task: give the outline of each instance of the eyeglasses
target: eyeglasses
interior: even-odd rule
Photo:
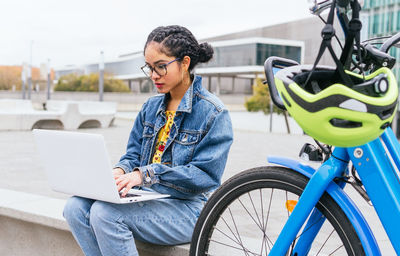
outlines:
[[[172,63],[176,61],[180,60],[180,58],[177,58],[165,64],[160,64],[153,67],[148,64],[145,64],[141,69],[144,73],[146,76],[151,78],[152,74],[152,72],[156,72],[159,76],[165,76],[167,73],[167,66]]]

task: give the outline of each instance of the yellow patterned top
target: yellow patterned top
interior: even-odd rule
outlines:
[[[163,128],[161,128],[160,132],[159,132],[156,146],[156,150],[153,156],[152,163],[161,163],[161,157],[168,139],[173,122],[175,115],[176,111],[166,111],[167,122]]]

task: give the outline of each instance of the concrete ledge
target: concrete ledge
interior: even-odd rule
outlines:
[[[17,255],[21,256],[30,255],[41,255],[45,256],[56,255],[84,255],[75,241],[65,221],[62,216],[62,210],[66,200],[57,199],[14,191],[4,189],[0,189],[0,255]]]
[[[19,256],[49,256],[51,255],[56,256],[60,255],[83,256],[83,254],[70,232],[33,223],[16,219],[11,217],[0,215],[0,255]]]
[[[38,255],[42,256],[53,255],[83,255],[79,247],[73,237],[65,220],[62,215],[62,211],[65,204],[65,200],[4,189],[0,189],[0,255],[17,255],[21,256],[28,255]],[[174,246],[162,246],[136,241],[137,247],[141,256],[169,256],[167,255],[181,256],[188,255],[190,245],[186,244]]]
[[[139,252],[140,256],[189,256],[190,244],[185,244],[173,246],[164,246],[151,244],[138,241],[135,241],[137,248]]]
[[[0,190],[0,197],[1,201],[0,206],[0,215],[5,216],[19,220],[54,228],[66,231],[69,231],[69,227],[62,216],[62,209],[65,204],[65,200],[51,198],[19,192],[1,189]]]
[[[37,128],[56,129],[62,129],[73,130],[81,128],[108,128],[112,123],[116,114],[117,104],[114,102],[73,101],[56,101],[52,100],[47,102],[47,110],[36,110],[34,109],[30,100],[6,99],[0,99],[0,117],[2,121],[0,124],[0,130],[29,130]]]

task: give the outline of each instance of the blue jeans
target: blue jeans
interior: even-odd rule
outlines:
[[[202,208],[202,203],[198,201],[183,200],[167,198],[127,204],[116,204],[73,196],[68,200],[63,213],[69,225],[74,237],[86,256],[97,255],[138,255],[135,243],[135,239],[146,242],[164,245],[170,245],[186,243],[190,242],[195,224]]]

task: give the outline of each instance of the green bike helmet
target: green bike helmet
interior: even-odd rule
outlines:
[[[312,69],[312,65],[295,65],[283,69],[277,72],[275,76],[276,87],[288,112],[306,133],[317,140],[330,145],[344,147],[359,146],[379,137],[385,128],[389,126],[393,119],[397,105],[398,89],[396,80],[390,69],[384,67],[363,78],[363,76],[346,70],[354,85],[351,89],[339,82],[333,67],[317,66],[311,75],[306,85],[305,84]]]

